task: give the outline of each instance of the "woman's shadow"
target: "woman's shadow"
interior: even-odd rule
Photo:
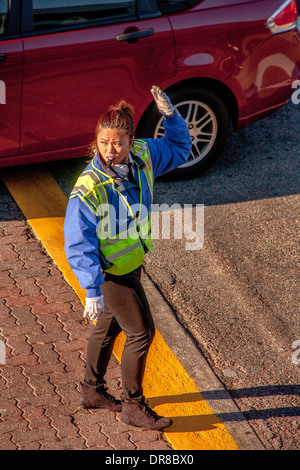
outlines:
[[[278,417],[300,417],[300,407],[295,406],[285,407],[264,408],[252,410],[214,413],[198,415],[170,416],[173,422],[171,426],[167,428],[167,432],[195,432],[206,431],[214,429],[221,423],[231,422],[237,422]],[[220,390],[216,390],[168,396],[152,397],[148,399],[150,408],[163,404],[178,403],[176,404],[185,403],[200,402],[204,400],[222,400],[228,399],[231,394],[231,398],[259,397],[284,395],[286,396],[291,395],[300,396],[300,386],[296,385],[271,385],[267,386],[230,390],[228,395],[227,391]]]

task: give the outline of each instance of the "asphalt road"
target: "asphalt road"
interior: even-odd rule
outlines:
[[[175,315],[191,335],[211,366],[267,449],[300,449],[300,387],[299,383],[300,361],[299,278],[299,127],[300,107],[290,103],[275,114],[241,132],[232,135],[225,152],[210,170],[200,177],[189,181],[173,182],[160,181],[156,183],[154,203],[159,204],[204,204],[204,246],[199,250],[186,250],[186,240],[155,240],[155,256],[147,257],[145,269],[172,307]]]

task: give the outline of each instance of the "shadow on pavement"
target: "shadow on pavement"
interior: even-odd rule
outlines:
[[[296,417],[300,416],[300,407],[279,407],[271,408],[246,410],[239,412],[230,412],[198,415],[176,416],[171,417],[173,424],[167,428],[167,432],[197,432],[214,429],[219,422],[237,422],[253,420],[265,419],[273,417]],[[296,395],[300,394],[300,385],[275,385],[271,386],[253,387],[226,391],[224,390],[216,390],[168,396],[153,397],[149,398],[149,405],[153,407],[164,404],[170,404],[189,403],[207,400],[224,400],[229,398],[228,392],[232,398],[238,398],[255,397]]]

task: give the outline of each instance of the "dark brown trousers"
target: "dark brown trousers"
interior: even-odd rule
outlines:
[[[137,402],[141,400],[143,395],[142,384],[148,350],[155,333],[155,329],[149,305],[141,281],[141,267],[127,275],[119,276],[105,274],[105,282],[101,287],[101,291],[104,297],[104,311],[94,328],[88,343],[86,368],[84,384],[96,389],[106,385],[105,375],[112,352],[115,339],[122,330],[125,334],[126,340],[121,361],[122,385],[122,401],[127,402]]]

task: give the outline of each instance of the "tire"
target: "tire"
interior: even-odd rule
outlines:
[[[230,120],[228,111],[223,101],[218,94],[208,88],[193,88],[189,89],[177,89],[168,93],[172,103],[177,111],[186,121],[192,138],[193,147],[188,162],[167,174],[168,178],[175,179],[181,179],[194,177],[199,175],[213,163],[222,152],[226,144],[228,138],[230,127]],[[163,136],[164,130],[162,123],[164,118],[157,110],[154,103],[141,125],[139,134],[144,137],[156,138]]]

